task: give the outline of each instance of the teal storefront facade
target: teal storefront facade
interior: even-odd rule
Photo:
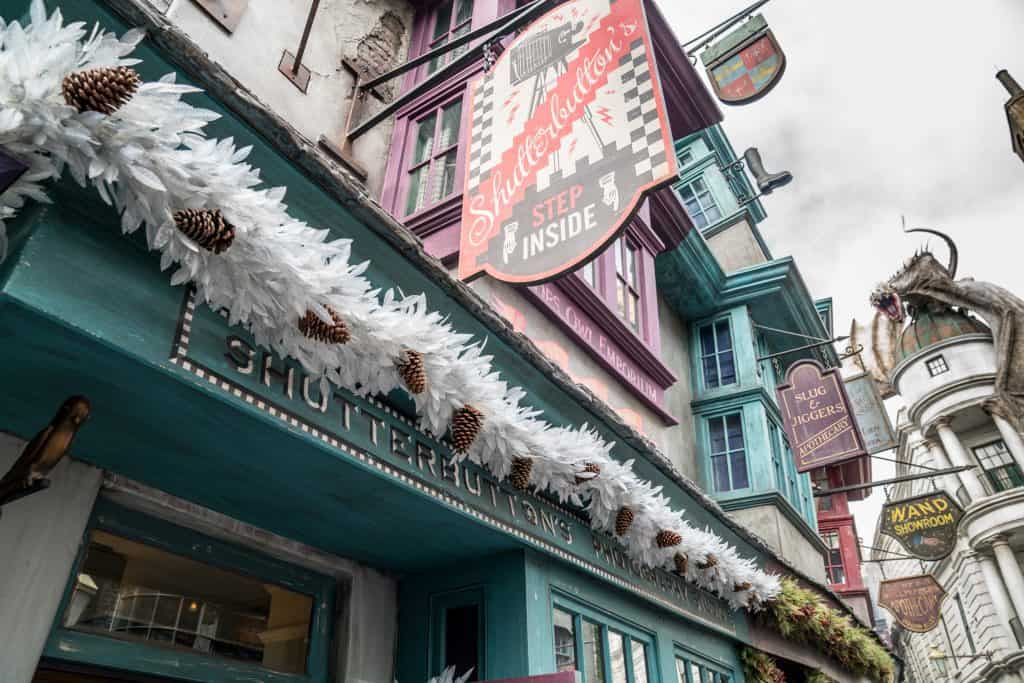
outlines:
[[[88,396],[92,411],[49,489],[3,507],[0,529],[0,681],[158,681],[423,683],[449,666],[476,669],[475,680],[507,679],[576,669],[588,683],[735,683],[743,680],[741,650],[754,641],[754,617],[671,572],[640,567],[611,536],[591,530],[585,508],[514,488],[477,465],[454,459],[451,444],[421,428],[408,395],[362,396],[309,379],[299,364],[259,347],[248,332],[198,301],[188,286],[173,286],[140,234],[123,237],[116,211],[67,176],[47,186],[52,204],[30,203],[8,224],[9,252],[0,267],[0,343],[5,391],[0,394],[0,469],[4,470],[68,395]],[[353,262],[370,261],[366,276],[376,288],[419,292],[460,331],[484,339],[495,366],[552,425],[592,425],[615,446],[612,454],[658,487],[695,528],[707,528],[760,566],[789,572],[789,566],[735,522],[594,396],[580,388],[466,287],[456,281],[347,177],[290,135],[286,123],[238,98],[227,103],[201,93],[189,101],[221,113],[208,134],[247,145],[268,186],[286,186],[290,214],[352,240]],[[144,81],[169,73],[208,89],[219,74],[196,71],[202,59],[172,49],[181,36],[156,32],[137,49]],[[146,19],[132,2],[67,1],[60,4],[65,17],[122,32]],[[115,576],[140,586],[163,582],[154,593],[133,592],[131,610],[119,603],[105,612],[96,606]],[[695,232],[678,245],[673,264],[692,263],[700,250]],[[27,2],[5,0],[0,5],[4,19],[27,18]],[[167,578],[178,570],[204,579],[200,589]],[[232,618],[237,637],[221,640],[210,635]]]

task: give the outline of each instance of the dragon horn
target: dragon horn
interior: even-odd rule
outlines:
[[[955,279],[958,262],[958,250],[953,239],[946,234],[936,230],[925,228],[917,228],[904,231],[908,233],[917,232],[922,232],[932,234],[941,238],[947,245],[950,252],[949,262],[947,269],[950,275],[951,279]]]

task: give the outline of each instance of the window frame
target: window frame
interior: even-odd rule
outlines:
[[[643,645],[647,678],[646,683],[661,683],[661,678],[658,663],[656,639],[654,635],[609,613],[578,601],[552,588],[549,609],[552,637],[554,632],[554,611],[559,610],[572,616],[574,628],[574,642],[576,658],[576,670],[581,673],[581,683],[593,683],[588,677],[585,660],[582,627],[584,622],[598,625],[601,642],[601,656],[604,673],[604,683],[612,683],[611,674],[610,633],[615,633],[623,636],[623,649],[626,677],[626,683],[644,683],[636,680],[632,652],[632,643],[637,642]],[[554,641],[552,641],[552,651],[554,654]]]
[[[699,368],[701,376],[703,390],[710,391],[730,387],[739,383],[739,374],[736,361],[736,343],[731,316],[725,315],[697,324],[696,334]],[[720,359],[726,353],[730,354],[732,361],[732,380],[727,383],[722,383],[722,365]],[[729,348],[725,351],[719,350],[718,335],[718,326],[722,323],[726,324],[729,338]],[[715,379],[716,383],[713,387],[709,382],[704,360],[711,357],[715,359],[716,374]],[[711,328],[714,351],[710,355],[705,353],[702,334],[706,328]]]
[[[930,377],[935,377],[950,371],[947,361],[945,359],[943,354],[939,354],[926,360],[925,365]]]
[[[716,494],[730,494],[740,491],[745,491],[751,488],[750,465],[750,460],[748,456],[747,439],[748,430],[745,421],[744,411],[740,409],[707,416],[704,418],[707,435],[707,454],[709,490]],[[725,458],[730,488],[726,489],[719,489],[715,474],[715,458]],[[739,487],[734,485],[735,479],[732,460],[735,453],[742,453],[746,486]],[[741,447],[736,449],[730,447],[728,428],[728,420],[731,416],[739,419]],[[725,446],[725,451],[716,453],[713,449],[712,426],[713,421],[721,421]]]
[[[1000,493],[1024,486],[1024,474],[1002,438],[995,438],[970,447],[971,453],[983,472],[993,493]],[[993,467],[986,467],[986,461],[1000,456],[1004,461]],[[997,446],[1001,447],[1001,452],[984,455],[978,452]],[[999,475],[1005,475],[1010,481],[1009,485],[1000,482]]]
[[[820,530],[819,535],[827,549],[825,561],[826,577],[829,583],[833,585],[847,585],[849,575],[845,563],[840,529],[836,528],[828,528]],[[843,581],[833,581],[833,567],[838,567],[842,574]],[[826,537],[834,536],[836,540],[836,547],[833,549]],[[836,564],[832,562],[832,552],[838,553],[839,562]]]
[[[725,218],[721,203],[712,190],[712,186],[702,172],[692,178],[681,182],[675,187],[683,206],[684,210],[697,230],[703,231],[712,227]],[[696,204],[699,211],[696,215],[690,211],[687,199],[684,195],[684,190],[692,193],[692,201]],[[710,205],[704,206],[700,200],[701,196],[706,196],[710,198]],[[716,211],[718,215],[714,220],[708,219],[708,212],[712,210]],[[703,190],[698,191],[695,186],[699,183],[703,186]],[[699,220],[704,220],[703,226]]]
[[[733,683],[739,680],[733,668],[724,662],[713,660],[707,656],[697,652],[676,642],[674,649],[674,670],[676,683],[707,683],[707,672],[713,672],[715,683]],[[695,665],[697,668],[700,681],[694,681],[692,672]],[[681,672],[680,664],[684,665]]]
[[[641,336],[644,329],[644,305],[643,279],[641,271],[643,258],[643,248],[638,241],[627,233],[618,238],[612,245],[612,255],[614,260],[615,294],[615,310],[618,316],[634,334]],[[630,300],[635,301],[635,321],[631,322],[628,315],[630,309],[626,302]],[[619,300],[620,286],[623,293],[622,303]],[[632,259],[632,268],[629,267]]]
[[[408,220],[433,210],[460,195],[462,191],[460,181],[463,172],[464,156],[463,143],[467,112],[466,105],[465,90],[460,90],[438,102],[434,102],[404,117],[406,127],[405,140],[399,171],[401,175],[397,195],[397,207],[400,211],[403,220]],[[451,192],[434,200],[428,200],[421,206],[409,210],[409,202],[412,185],[411,181],[413,173],[425,167],[429,168],[425,179],[428,185],[433,181],[439,161],[453,152],[455,152],[454,184]],[[455,143],[442,149],[437,148],[443,126],[443,115],[445,110],[457,104],[460,108],[459,127],[454,137]],[[416,141],[420,123],[431,117],[435,117],[434,132],[431,142],[431,149],[426,161],[415,162]]]
[[[82,537],[42,656],[48,659],[101,667],[116,659],[117,668],[134,673],[178,679],[223,681],[227,683],[245,683],[256,677],[267,683],[328,683],[331,642],[335,619],[336,582],[331,578],[269,556],[260,551],[217,539],[167,520],[130,509],[100,498],[95,505]],[[312,611],[305,674],[284,673],[253,664],[116,638],[67,628],[63,625],[77,578],[82,567],[92,533],[96,529],[204,564],[286,588],[312,597]]]
[[[410,58],[419,57],[441,46],[449,43],[456,36],[456,31],[465,27],[472,31],[474,23],[477,23],[477,12],[482,4],[487,4],[479,0],[469,0],[472,4],[469,18],[461,22],[457,21],[457,5],[461,0],[437,0],[421,10],[424,14],[416,20],[422,32],[419,36],[415,36],[415,54],[410,54]],[[453,51],[445,52],[435,68],[433,59],[413,70],[416,82],[422,81],[445,67],[467,51],[474,44],[470,42]],[[439,9],[448,2],[452,3],[448,25],[448,29],[443,36],[435,36],[439,17]]]

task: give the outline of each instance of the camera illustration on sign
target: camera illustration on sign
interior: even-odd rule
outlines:
[[[931,573],[894,579],[880,581],[878,604],[887,609],[901,626],[910,631],[918,633],[925,633],[935,628],[941,617],[941,604],[947,593]]]
[[[800,473],[866,455],[863,439],[851,410],[842,379],[837,368],[826,370],[814,360],[804,360],[793,364],[786,373],[786,384],[778,386],[776,390],[786,433]]]
[[[908,552],[923,560],[939,560],[949,555],[956,544],[958,527],[964,511],[946,492],[940,491],[929,494],[887,503],[882,507],[880,532],[893,538]]]
[[[726,104],[737,105],[749,103],[765,95],[779,83],[787,65],[785,56],[763,16],[757,14],[742,26],[705,50],[701,55],[701,59],[706,68],[711,85],[718,99]]]
[[[471,128],[462,213],[459,276],[465,280],[485,272],[497,279],[516,284],[539,284],[582,265],[616,237],[638,208],[646,192],[676,179],[677,167],[669,124],[653,58],[653,51],[642,0],[570,0],[541,17],[520,34],[501,55],[491,70],[471,86]]]

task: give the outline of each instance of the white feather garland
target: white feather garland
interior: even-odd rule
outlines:
[[[247,326],[259,344],[298,360],[311,375],[361,394],[384,393],[404,386],[396,368],[406,348],[422,352],[428,389],[412,399],[426,429],[444,435],[453,411],[469,403],[484,413],[483,429],[465,456],[504,479],[515,457],[532,457],[531,484],[564,500],[586,506],[594,529],[611,534],[617,509],[628,504],[637,516],[621,541],[634,561],[672,571],[677,552],[688,558],[687,579],[724,597],[735,607],[756,607],[779,594],[779,578],[758,569],[710,530],[694,528],[656,487],[636,475],[631,462],[621,463],[611,457],[611,445],[587,424],[578,429],[555,427],[540,419],[540,412],[522,403],[526,392],[501,380],[482,344],[457,331],[420,296],[376,291],[363,275],[369,263],[350,264],[351,241],[333,238],[288,215],[283,188],[261,188],[259,171],[245,162],[250,148],[237,148],[232,139],[213,140],[202,131],[218,114],[184,103],[182,96],[199,90],[175,83],[174,74],[141,86],[130,101],[111,115],[77,111],[62,100],[61,83],[66,74],[85,69],[136,64],[128,56],[144,35],[133,30],[121,37],[76,23],[64,25],[59,10],[47,17],[41,0],[32,2],[29,25],[0,23],[0,147],[28,163],[30,170],[0,196],[0,262],[5,256],[6,231],[2,221],[13,216],[26,200],[47,201],[42,182],[60,177],[65,169],[82,185],[89,184],[120,213],[122,231],[132,233],[144,226],[149,248],[161,251],[161,269],[172,269],[171,284],[192,283],[209,307],[227,310],[230,323]],[[232,247],[218,256],[204,251],[175,228],[172,212],[188,208],[219,209],[237,231]],[[341,313],[353,336],[347,345],[328,345],[305,338],[295,325],[308,309],[329,321],[328,306]],[[659,548],[654,539],[660,530],[678,531],[683,540],[679,546]],[[600,466],[600,474],[577,484],[575,479],[589,462]]]

